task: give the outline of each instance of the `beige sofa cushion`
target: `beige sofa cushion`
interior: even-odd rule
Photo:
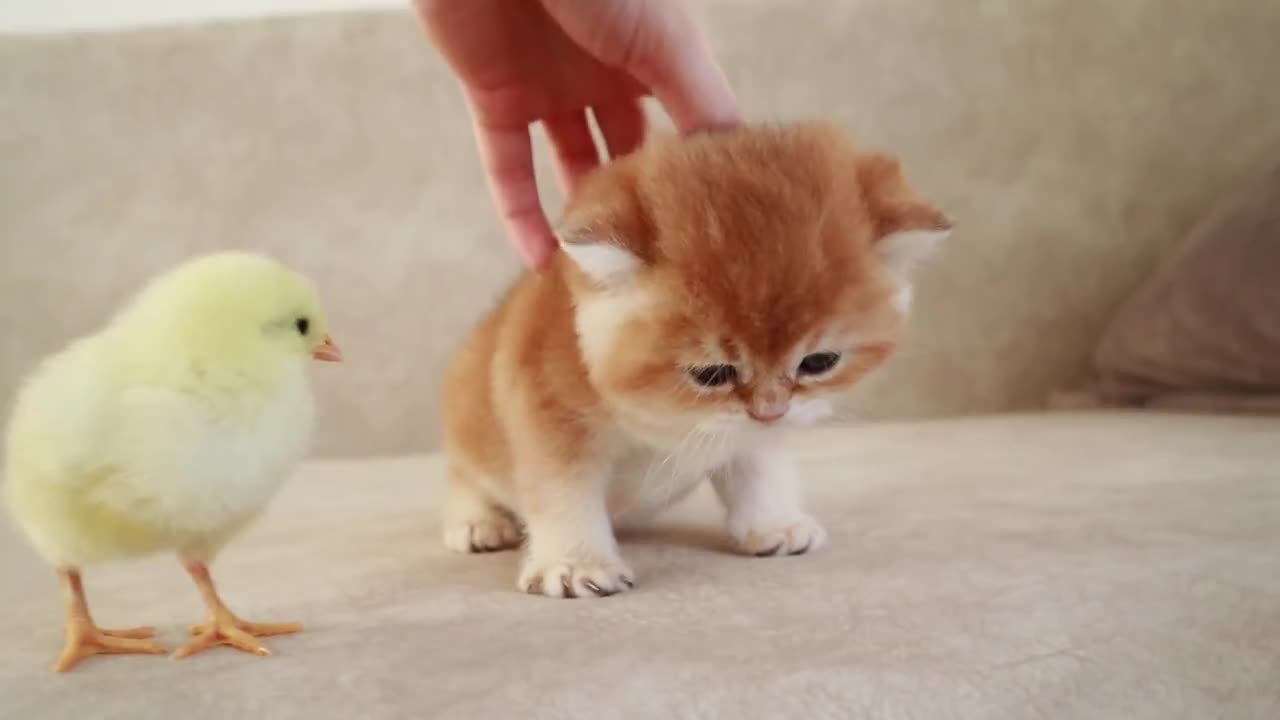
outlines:
[[[635,591],[603,600],[551,600],[515,592],[516,553],[461,557],[442,548],[437,521],[441,465],[437,458],[317,462],[302,470],[258,527],[232,545],[213,570],[230,605],[250,618],[305,621],[304,634],[267,640],[275,655],[264,660],[222,648],[178,663],[155,657],[91,658],[66,678],[47,672],[61,645],[61,605],[55,580],[0,519],[0,713],[14,719],[120,720],[153,717],[439,719],[531,718],[888,718],[1200,720],[1274,718],[1280,703],[1280,572],[1279,419],[1133,415],[1009,417],[824,430],[795,439],[813,510],[832,532],[828,547],[810,556],[758,559],[725,554],[718,507],[708,493],[698,494],[655,529],[624,540],[623,551],[639,575]],[[172,558],[89,569],[85,583],[103,625],[155,624],[171,647],[203,612],[196,594]]]
[[[438,447],[438,382],[446,355],[506,284],[516,265],[491,209],[456,85],[407,12],[326,15],[91,35],[0,38],[0,404],[37,357],[102,321],[104,311],[147,276],[191,253],[234,245],[269,250],[313,275],[326,295],[348,363],[321,373],[319,452],[328,455],[424,452]],[[751,119],[764,121],[821,116],[843,123],[867,144],[899,152],[916,184],[956,220],[958,229],[940,258],[922,272],[911,334],[901,351],[847,408],[865,418],[934,416],[1042,406],[1047,392],[1081,373],[1103,324],[1175,233],[1280,143],[1280,114],[1280,93],[1266,92],[1280,63],[1280,3],[1251,0],[1130,0],[1119,6],[1063,0],[973,3],[950,0],[702,0],[695,4]],[[540,141],[538,163],[553,211],[559,197]]]
[[[1261,181],[1226,200],[1193,230],[1184,242],[1123,305],[1101,339],[1095,355],[1098,396],[1103,404],[1152,406],[1198,410],[1280,412],[1280,166]]]

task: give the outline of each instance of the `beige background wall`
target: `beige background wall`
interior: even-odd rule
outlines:
[[[327,454],[410,451],[434,447],[436,382],[441,359],[516,268],[488,206],[457,93],[407,13],[393,11],[81,36],[0,38],[0,338],[0,403],[7,405],[15,380],[38,356],[94,326],[141,278],[195,251],[234,245],[268,249],[316,276],[327,296],[349,363],[323,370],[321,450]],[[1048,392],[1076,376],[1107,314],[1158,254],[1224,190],[1280,162],[1280,94],[1272,91],[1280,63],[1280,3],[1184,0],[975,2],[871,0],[826,3],[708,0],[698,6],[751,118],[763,121],[822,115],[840,118],[869,144],[902,154],[910,175],[960,222],[953,244],[924,277],[913,335],[901,356],[856,398],[853,407],[869,417],[928,416],[1039,407]]]
[[[212,20],[271,17],[348,10],[362,10],[374,8],[405,8],[412,0],[112,0],[108,2],[86,2],[82,0],[6,0],[0,6],[0,32],[53,32],[141,27]]]

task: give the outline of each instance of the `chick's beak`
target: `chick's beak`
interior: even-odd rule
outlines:
[[[340,362],[342,359],[342,353],[329,336],[326,336],[323,343],[312,352],[313,358],[320,361],[331,362]]]

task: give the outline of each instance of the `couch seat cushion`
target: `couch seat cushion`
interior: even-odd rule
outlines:
[[[6,524],[0,530],[0,690],[6,717],[103,719],[162,716],[306,718],[675,717],[1146,718],[1273,717],[1280,698],[1280,420],[1143,414],[1017,416],[834,428],[812,432],[794,441],[811,488],[811,506],[832,532],[828,548],[812,556],[752,560],[726,554],[711,493],[697,494],[654,529],[627,539],[623,549],[640,576],[635,591],[600,601],[557,601],[515,593],[516,553],[460,557],[441,547],[436,515],[441,462],[425,457],[317,462],[303,469],[262,522],[232,546],[214,569],[228,603],[249,618],[305,621],[304,634],[267,640],[275,655],[262,659],[221,648],[179,663],[156,657],[91,658],[66,677],[48,672],[61,644],[61,601],[54,579]],[[182,571],[166,557],[88,570],[86,582],[93,609],[103,626],[154,624],[171,647],[203,610]]]

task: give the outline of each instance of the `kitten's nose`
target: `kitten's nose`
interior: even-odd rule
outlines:
[[[785,409],[779,411],[766,414],[762,414],[754,409],[748,409],[748,415],[755,420],[764,423],[772,423],[782,418],[786,413]]]
[[[786,415],[789,408],[789,398],[780,398],[754,402],[748,405],[747,413],[753,419],[763,423],[773,423]]]

